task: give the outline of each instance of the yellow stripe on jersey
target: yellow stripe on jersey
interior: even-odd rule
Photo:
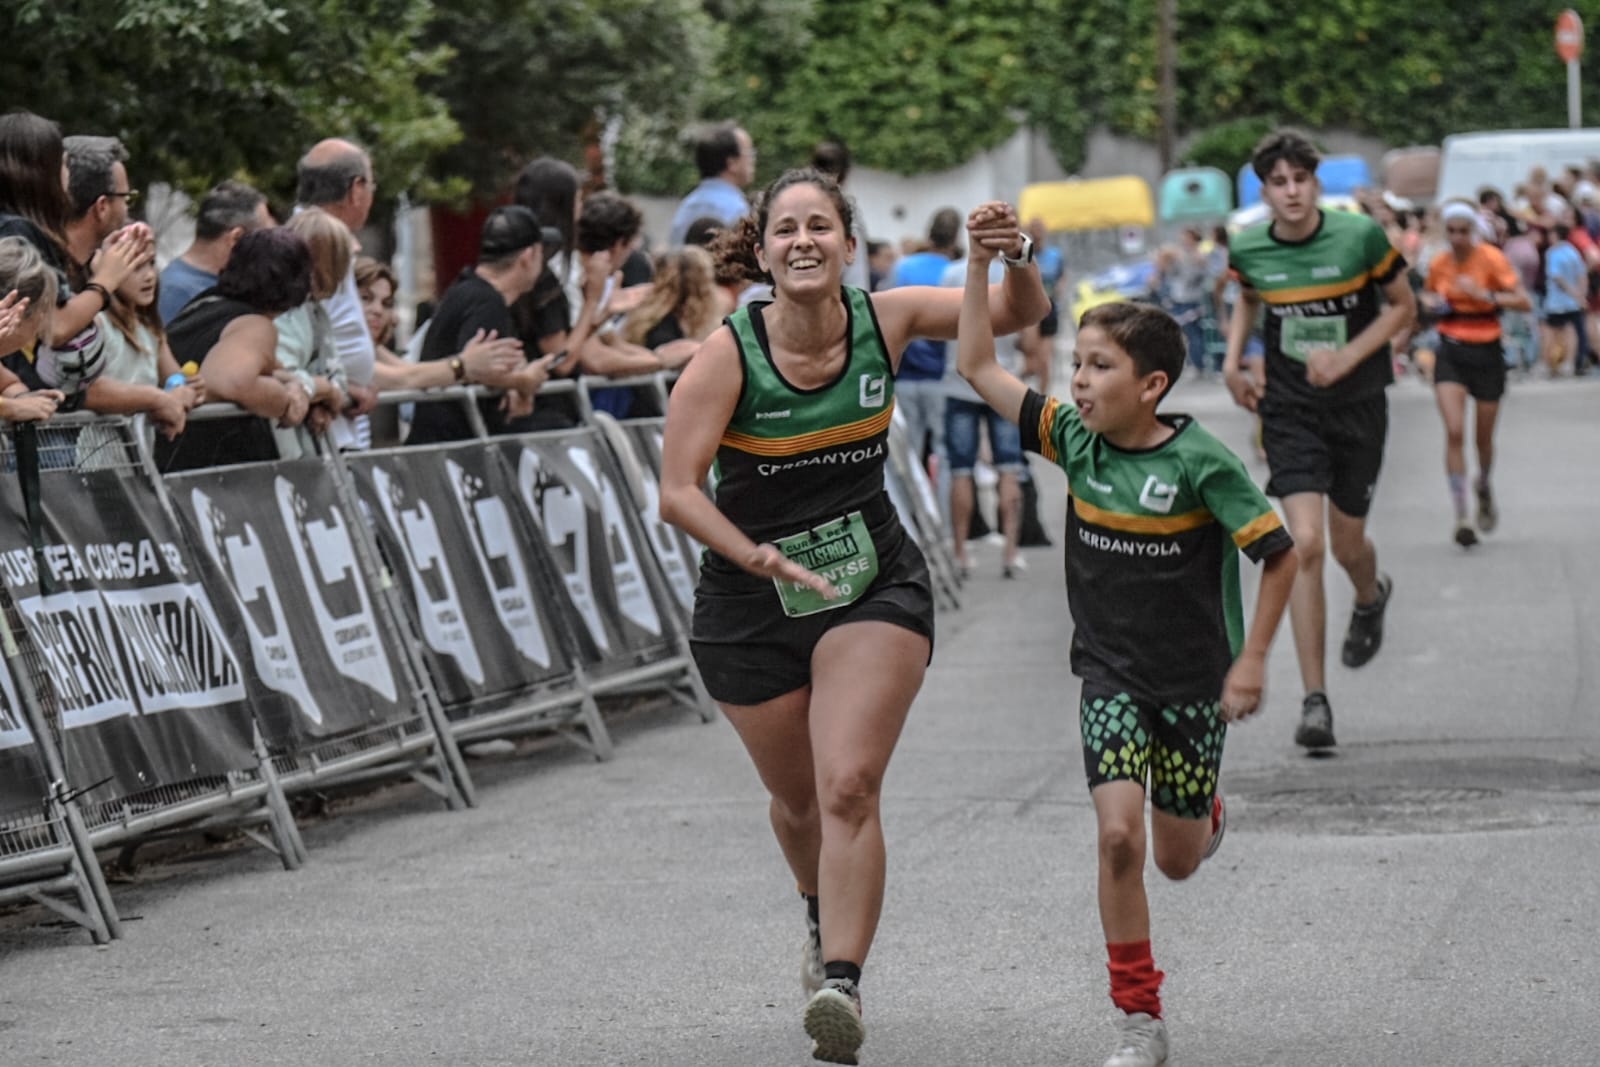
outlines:
[[[1282,527],[1281,519],[1275,511],[1269,510],[1232,534],[1236,547],[1243,549],[1263,536]]]
[[[1052,437],[1053,424],[1055,416],[1060,405],[1058,400],[1053,397],[1048,397],[1041,413],[1038,426],[1038,437],[1040,444],[1040,454],[1047,460],[1051,462],[1058,462],[1058,455]]]
[[[720,443],[749,454],[765,456],[779,456],[794,455],[867,439],[885,431],[892,421],[894,406],[892,400],[882,412],[870,418],[828,429],[789,437],[763,438],[733,431],[725,431]]]
[[[1279,290],[1260,290],[1259,294],[1265,302],[1275,305],[1283,305],[1330,299],[1358,291],[1375,278],[1383,275],[1393,268],[1399,253],[1392,248],[1378,266],[1353,278],[1321,285]]]
[[[1075,496],[1073,502],[1074,511],[1081,520],[1123,532],[1141,534],[1174,534],[1200,528],[1215,521],[1213,514],[1205,508],[1174,516],[1146,515],[1133,515],[1104,510]]]

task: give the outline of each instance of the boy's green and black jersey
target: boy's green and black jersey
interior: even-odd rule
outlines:
[[[1316,231],[1304,241],[1290,242],[1274,236],[1272,222],[1249,227],[1231,241],[1228,267],[1241,284],[1257,292],[1265,305],[1263,336],[1269,395],[1321,403],[1337,403],[1377,394],[1393,381],[1392,359],[1387,341],[1343,379],[1327,387],[1313,386],[1306,379],[1306,353],[1317,347],[1339,348],[1362,332],[1382,311],[1382,288],[1406,269],[1406,262],[1392,246],[1382,228],[1365,215],[1323,209]]]
[[[832,382],[810,391],[790,385],[773,362],[759,302],[735,311],[727,320],[738,345],[744,379],[736,409],[720,442],[715,460],[716,500],[721,511],[748,536],[759,541],[794,532],[871,505],[882,497],[888,433],[894,410],[893,367],[867,292],[847,287],[843,290],[847,317],[848,348],[843,367]]]
[[[1023,445],[1066,470],[1069,490],[1065,554],[1069,605],[1074,624],[1071,670],[1084,680],[1164,702],[1215,698],[1246,636],[1237,565],[1239,552],[1258,562],[1292,545],[1287,530],[1238,457],[1188,415],[1161,415],[1174,434],[1154,449],[1122,451],[1084,426],[1076,408],[1029,390],[1019,420]]]

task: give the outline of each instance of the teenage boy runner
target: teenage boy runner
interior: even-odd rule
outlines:
[[[1335,745],[1325,677],[1326,607],[1323,583],[1324,539],[1355,588],[1355,605],[1343,643],[1342,662],[1351,669],[1365,664],[1378,652],[1393,581],[1377,568],[1376,551],[1364,528],[1381,464],[1388,421],[1385,388],[1394,380],[1389,340],[1414,319],[1415,300],[1406,275],[1406,264],[1376,222],[1365,216],[1318,208],[1317,150],[1294,130],[1268,134],[1253,152],[1252,163],[1273,218],[1238,235],[1230,246],[1230,268],[1241,284],[1238,311],[1230,322],[1224,378],[1237,404],[1260,415],[1270,476],[1266,492],[1280,498],[1297,549],[1299,570],[1291,595],[1290,614],[1305,694],[1295,743],[1312,750]],[[1251,326],[1263,301],[1268,306],[1264,324],[1265,381],[1240,366]]]
[[[974,239],[959,323],[958,368],[995,411],[1020,426],[1023,444],[1066,470],[1069,493],[1066,546],[1068,600],[1074,626],[1070,666],[1083,680],[1080,714],[1084,762],[1098,821],[1100,913],[1107,942],[1112,1000],[1124,1014],[1115,1049],[1105,1067],[1156,1067],[1166,1062],[1168,1045],[1159,992],[1162,979],[1151,954],[1149,913],[1144,884],[1146,788],[1152,805],[1150,836],[1156,864],[1170,879],[1184,880],[1219,846],[1225,826],[1223,802],[1215,790],[1227,724],[1256,712],[1262,697],[1265,659],[1294,582],[1296,553],[1277,515],[1236,456],[1188,415],[1157,415],[1157,405],[1184,368],[1185,338],[1174,318],[1149,305],[1118,303],[1091,309],[1078,328],[1070,405],[1037,393],[998,365],[986,300],[989,250]],[[1238,552],[1265,564],[1253,620],[1244,627],[1238,575]],[[981,208],[968,223],[973,231],[986,224]]]

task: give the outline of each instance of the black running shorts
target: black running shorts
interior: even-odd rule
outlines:
[[[1270,388],[1260,403],[1262,441],[1271,474],[1265,492],[1278,498],[1309,492],[1325,495],[1334,506],[1350,517],[1364,518],[1370,509],[1382,460],[1388,425],[1387,396],[1381,392],[1336,405],[1320,405],[1290,399],[1274,401]]]
[[[741,706],[760,704],[810,684],[812,652],[825,632],[840,624],[883,620],[927,637],[931,647],[934,637],[934,605],[927,563],[886,498],[863,511],[879,556],[879,574],[867,594],[849,606],[793,619],[783,612],[773,581],[748,574],[721,556],[708,552],[696,591],[691,632],[691,650],[708,693],[719,703]]]
[[[1506,389],[1507,373],[1503,347],[1499,341],[1487,343],[1465,343],[1441,336],[1433,374],[1434,384],[1455,383],[1463,386],[1474,400],[1492,402],[1500,400]]]

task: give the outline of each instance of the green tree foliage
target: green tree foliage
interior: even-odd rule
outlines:
[[[689,122],[713,52],[714,32],[699,0],[440,0],[429,38],[453,49],[456,61],[424,83],[443,98],[466,134],[463,145],[436,160],[434,174],[439,180],[460,179],[479,197],[501,192],[523,163],[540,154],[574,159],[587,128],[614,116],[646,132],[677,128]]]
[[[293,195],[295,161],[311,143],[325,136],[351,136],[370,146],[381,182],[391,190],[415,187],[429,159],[460,136],[441,100],[420,89],[417,79],[444,68],[449,51],[422,45],[422,32],[433,11],[430,0],[317,0],[284,4],[265,0],[122,0],[115,4],[70,4],[23,0],[0,11],[0,26],[14,56],[0,71],[0,100],[56,119],[68,133],[116,134],[129,146],[135,180],[172,180],[194,191],[230,175],[241,175],[282,198]]]
[[[1456,130],[1566,126],[1565,70],[1552,51],[1555,6],[1547,9],[1487,0],[1416,0],[1405,5],[1379,0],[1328,0],[1309,6],[1271,0],[1178,0],[1178,111],[1180,135],[1241,119],[1281,118],[1309,128],[1343,128],[1365,132],[1397,145],[1434,143]],[[1133,136],[1154,137],[1158,130],[1156,0],[1044,0],[1056,31],[1031,36],[1030,66],[1043,75],[1033,88],[1028,113],[1051,134],[1052,146],[1069,169],[1081,163],[1086,132],[1099,125]],[[1573,4],[1590,28],[1600,24],[1600,1],[1579,0]],[[1586,114],[1600,109],[1600,79],[1590,76],[1584,88]]]
[[[861,165],[907,174],[951,168],[1004,141],[1017,127],[1026,72],[1026,42],[1033,5],[1025,0],[950,0],[937,4],[904,0],[706,0],[705,9],[714,21],[715,60],[696,101],[697,112],[707,120],[736,119],[749,130],[757,146],[761,180],[808,159],[813,145],[828,138],[845,142]],[[639,191],[681,194],[695,178],[686,164],[689,139],[630,131],[624,135],[635,157],[625,175]]]

